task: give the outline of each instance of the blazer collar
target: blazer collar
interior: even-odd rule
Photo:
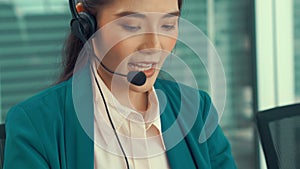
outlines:
[[[81,76],[87,79],[76,80],[73,75],[71,79],[66,82],[68,87],[66,91],[65,106],[65,127],[65,131],[66,162],[67,168],[78,169],[86,168],[89,169],[94,169],[94,151],[93,136],[94,132],[93,125],[94,118],[93,113],[93,106],[91,91],[86,91],[93,88],[87,88],[91,85],[90,80],[90,76]],[[83,69],[81,73],[85,74],[89,74],[87,69]]]
[[[167,152],[166,151],[170,167],[170,168],[175,169],[180,169],[185,168],[192,169],[196,168],[196,163],[191,150],[190,149],[189,145],[186,140],[182,128],[179,123],[179,121],[176,117],[175,113],[173,112],[178,112],[179,110],[178,105],[175,105],[170,102],[170,100],[167,100],[166,96],[160,92],[158,92],[158,98],[160,107],[161,117],[161,121],[163,136]]]

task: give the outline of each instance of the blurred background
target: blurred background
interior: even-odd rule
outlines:
[[[198,27],[211,40],[220,56],[225,71],[227,84],[226,88],[227,93],[225,110],[221,122],[223,128],[231,143],[234,157],[239,168],[245,169],[266,168],[260,152],[258,139],[254,121],[254,116],[257,111],[283,105],[295,103],[300,101],[300,19],[300,0],[184,0],[182,17],[188,20]],[[50,86],[56,81],[61,69],[61,54],[64,41],[69,31],[69,22],[71,18],[67,0],[0,0],[0,121],[4,124],[7,111],[11,106]],[[209,78],[218,79],[218,73],[208,78],[207,71],[199,66],[192,53],[179,44],[175,51],[185,55],[184,60],[191,67],[197,78],[197,83],[201,84],[200,88],[208,92],[215,97],[210,88]],[[183,76],[185,76],[184,72],[177,72]],[[214,69],[213,65],[210,69]]]

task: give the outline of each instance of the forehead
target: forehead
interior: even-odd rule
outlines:
[[[166,13],[170,13],[175,11],[179,11],[178,6],[178,0],[115,0],[101,8],[102,9],[98,11],[98,14],[107,15],[111,14],[112,15],[117,13],[121,13],[125,11],[130,11],[139,13],[150,12]]]
[[[148,12],[153,13],[153,12],[162,13],[173,13],[177,11],[179,11],[178,6],[178,0],[115,0],[110,3],[104,6],[99,8],[97,12],[97,17],[96,15],[98,26],[100,26],[101,27],[108,23],[113,21],[119,18],[120,16],[116,15],[123,12],[144,13]]]

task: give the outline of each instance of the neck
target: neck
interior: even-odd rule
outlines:
[[[140,93],[133,91],[129,91],[129,94],[130,102],[134,109],[138,111],[139,112],[145,112],[147,110],[148,106],[148,92]]]

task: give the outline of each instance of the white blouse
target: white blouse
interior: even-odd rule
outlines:
[[[96,72],[96,78],[100,86],[106,100],[109,112],[126,155],[129,163],[130,169],[168,169],[169,167],[164,143],[162,135],[160,118],[159,105],[156,93],[154,88],[148,92],[148,107],[146,112],[143,112],[144,116],[140,113],[134,110],[124,106],[117,100],[104,83]],[[108,118],[101,95],[98,89],[96,81],[93,81],[94,103],[94,169],[126,169],[126,164],[125,159],[117,140]]]

